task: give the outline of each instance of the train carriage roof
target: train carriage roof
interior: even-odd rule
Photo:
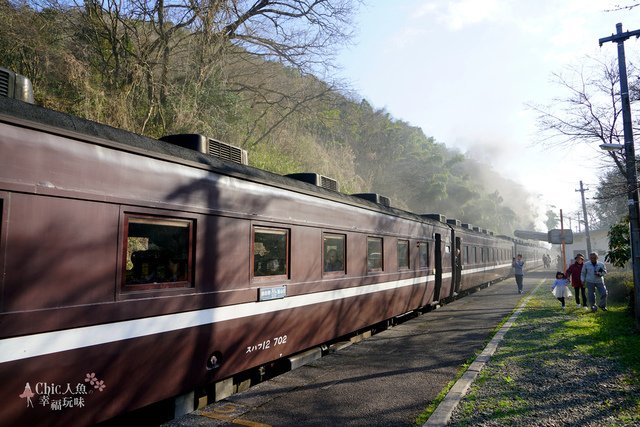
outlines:
[[[28,128],[42,131],[138,154],[158,158],[205,169],[221,174],[291,190],[395,216],[447,228],[447,224],[396,208],[384,206],[364,199],[330,190],[301,181],[283,176],[253,167],[219,159],[215,157],[169,143],[64,113],[9,98],[0,97],[0,121]]]

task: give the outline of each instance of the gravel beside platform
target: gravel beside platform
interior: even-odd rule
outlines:
[[[581,346],[589,337],[571,333],[571,319],[580,316],[606,316],[611,313],[591,313],[577,308],[572,303],[564,313],[559,304],[548,291],[548,286],[543,285],[538,290],[499,348],[454,412],[448,426],[636,426],[640,425],[640,381],[631,381],[632,373],[623,369],[618,363],[605,357],[592,356],[581,350]]]

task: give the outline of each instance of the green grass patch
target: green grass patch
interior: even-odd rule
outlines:
[[[626,371],[625,382],[635,390],[640,390],[640,334],[634,329],[634,319],[629,315],[628,302],[621,299],[614,301],[607,312],[599,311],[595,313],[574,306],[572,297],[567,302],[567,310],[561,310],[560,303],[550,294],[548,282],[536,289],[533,295],[487,366],[480,374],[459,406],[456,426],[474,425],[483,420],[491,420],[499,425],[519,425],[536,417],[536,404],[520,398],[521,381],[526,381],[529,386],[537,380],[530,379],[543,372],[539,378],[540,386],[544,387],[544,375],[558,368],[558,362],[567,356],[580,354],[606,358]],[[635,398],[624,410],[614,407],[611,402],[604,401],[597,404],[610,408],[615,420],[611,425],[640,425],[640,398]],[[481,393],[484,387],[491,393]]]

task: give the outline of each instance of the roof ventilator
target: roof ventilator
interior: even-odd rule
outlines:
[[[31,81],[26,77],[4,68],[0,67],[0,96],[11,98],[26,102],[33,104],[34,100],[33,90]]]
[[[334,179],[315,173],[294,173],[285,175],[287,177],[312,184],[316,186],[335,191],[339,191],[338,182]]]
[[[422,218],[435,220],[443,223],[446,221],[446,217],[444,215],[436,213],[431,213],[427,214],[422,214],[420,215]]]
[[[352,196],[356,197],[376,203],[384,206],[389,207],[391,206],[389,198],[378,194],[376,193],[355,193],[357,194],[352,194]]]
[[[169,135],[161,137],[160,140],[179,146],[193,150],[224,160],[246,165],[248,165],[248,155],[247,151],[238,147],[198,134],[178,134],[176,135]]]
[[[461,221],[456,219],[447,219],[446,223],[450,225],[459,226],[457,227],[461,226]]]

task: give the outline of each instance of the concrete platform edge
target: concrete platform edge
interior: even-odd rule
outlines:
[[[544,282],[540,282],[520,304],[501,328],[494,336],[481,353],[467,369],[460,379],[454,384],[445,397],[422,427],[443,427],[447,425],[455,409],[461,400],[467,393],[471,385],[478,375],[495,352],[499,344],[529,301],[537,289]]]

